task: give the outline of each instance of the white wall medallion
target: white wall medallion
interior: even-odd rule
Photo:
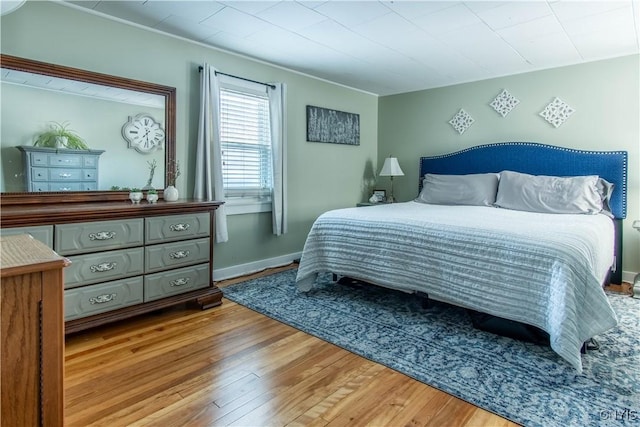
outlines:
[[[461,109],[459,111],[449,122],[453,127],[459,134],[463,134],[475,121],[467,112]]]
[[[539,113],[540,117],[541,116],[556,128],[563,124],[575,111],[572,107],[557,97],[552,101],[552,102],[548,104],[544,110]]]
[[[521,102],[511,94],[505,89],[501,93],[494,98],[494,100],[490,103],[491,107],[503,117],[504,117]]]

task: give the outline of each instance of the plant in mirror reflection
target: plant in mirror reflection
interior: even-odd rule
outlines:
[[[149,173],[149,177],[146,185],[145,188],[152,188],[152,183],[155,172],[156,166],[157,168],[157,163],[156,159],[151,160],[153,161],[147,161],[150,172]]]
[[[59,122],[50,122],[48,130],[38,135],[33,145],[50,148],[63,148],[81,150],[87,150],[89,149],[83,138],[78,135],[75,131],[69,128],[69,122],[57,123]]]
[[[171,163],[173,164],[168,165],[168,180],[167,185],[171,186],[175,186],[177,178],[181,175],[180,166],[179,167],[179,162],[175,161]]]

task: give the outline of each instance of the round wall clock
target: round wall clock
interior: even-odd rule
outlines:
[[[128,140],[128,148],[134,148],[139,152],[143,154],[147,154],[161,147],[164,141],[165,133],[159,124],[150,116],[146,114],[140,114],[134,117],[130,116],[128,120],[122,127],[122,134],[125,140]]]

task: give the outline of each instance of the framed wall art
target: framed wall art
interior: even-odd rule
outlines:
[[[351,145],[359,145],[360,129],[360,125],[359,114],[351,113],[308,105],[306,108],[307,124],[307,141],[312,142],[333,143]]]

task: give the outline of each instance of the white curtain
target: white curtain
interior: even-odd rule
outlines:
[[[278,236],[287,233],[286,190],[286,125],[285,115],[286,85],[282,83],[274,83],[275,88],[268,86],[268,90],[271,131],[273,180],[272,203],[272,211],[273,233]]]
[[[196,158],[194,199],[225,201],[222,174],[222,153],[220,139],[220,110],[219,81],[214,67],[205,63],[201,73],[201,88],[200,111]],[[228,235],[225,205],[223,204],[215,211],[215,236],[218,243],[228,241]]]

